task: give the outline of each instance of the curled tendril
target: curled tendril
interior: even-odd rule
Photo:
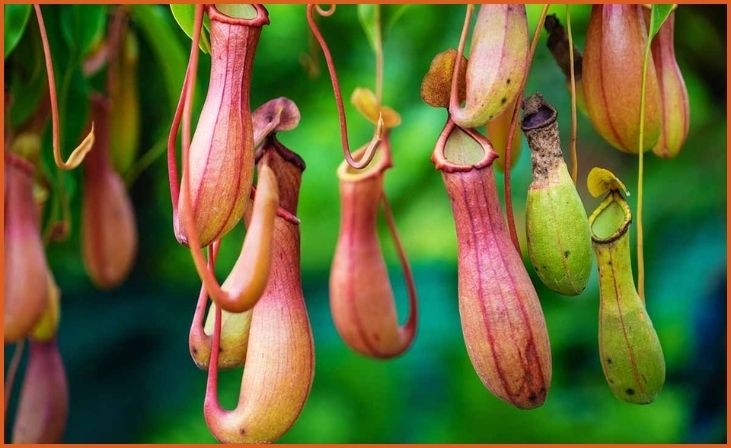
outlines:
[[[205,332],[204,328],[205,314],[208,303],[208,294],[205,285],[201,284],[199,295],[189,333],[189,343],[195,362],[200,365],[200,362],[205,360],[207,362],[210,355],[211,337]],[[215,275],[215,264],[220,245],[220,240],[215,240],[208,248],[208,256],[207,267],[210,272]]]
[[[382,114],[379,113],[379,117],[376,130],[373,136],[362,155],[358,160],[354,159],[348,142],[347,125],[341,91],[334,64],[330,50],[314,20],[313,10],[317,10],[318,14],[324,17],[330,17],[335,11],[335,4],[331,5],[330,9],[324,10],[317,5],[309,4],[307,7],[307,19],[311,30],[322,50],[325,58],[331,80],[339,115],[340,125],[341,141],[344,158],[351,167],[355,169],[361,169],[367,166],[373,158],[383,136],[383,121]]]
[[[53,65],[48,38],[40,6],[39,4],[33,4],[39,26],[39,30],[44,54],[49,90],[49,97],[51,105],[53,144],[53,153],[56,166],[64,170],[70,170],[79,166],[82,162],[87,153],[91,150],[94,144],[94,124],[92,121],[90,132],[72,152],[66,161],[63,160],[61,150],[59,117],[57,97]]]
[[[330,6],[328,9],[324,9],[319,5],[314,5],[314,6],[319,15],[323,16],[324,17],[328,17],[334,14],[336,10],[336,4],[330,4]]]
[[[415,335],[418,312],[418,303],[416,289],[412,271],[405,251],[402,244],[397,228],[391,207],[385,192],[382,192],[381,199],[383,213],[402,268],[408,292],[409,306],[409,316],[404,328],[406,342],[403,351],[411,344]]]

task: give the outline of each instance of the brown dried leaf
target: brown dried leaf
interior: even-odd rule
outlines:
[[[452,79],[457,51],[454,49],[450,49],[436,55],[433,59],[429,69],[422,82],[421,87],[421,98],[428,104],[434,107],[448,107],[450,96]],[[465,91],[465,74],[468,60],[462,55],[458,85],[459,103],[463,102],[466,96]]]

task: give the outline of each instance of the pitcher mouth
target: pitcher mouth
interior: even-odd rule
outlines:
[[[470,128],[463,128],[457,124],[449,117],[432,153],[432,161],[437,169],[446,172],[464,172],[476,169],[480,169],[491,166],[495,159],[499,157],[488,140],[478,132]],[[462,152],[448,155],[447,144],[459,144],[459,141],[450,140],[451,136],[454,140],[453,132],[460,132],[466,137],[471,138],[475,145],[466,152]],[[460,161],[454,159],[462,157]]]
[[[598,244],[609,244],[617,240],[627,233],[632,220],[629,206],[620,192],[615,190],[610,193],[594,211],[589,218],[589,223],[592,241]],[[612,210],[613,207],[619,207],[619,210]],[[621,217],[616,216],[618,212],[622,213]],[[609,213],[614,213],[614,216],[609,216]],[[605,230],[608,226],[610,230]]]
[[[224,23],[234,25],[257,27],[261,27],[269,24],[268,12],[265,7],[259,4],[246,5],[226,4],[208,4],[207,9],[208,15],[210,19]],[[247,17],[250,13],[251,17]],[[237,17],[238,14],[242,17]]]
[[[386,170],[392,166],[390,142],[387,132],[378,144],[372,160],[363,169],[355,169],[350,166],[346,160],[343,160],[337,169],[337,175],[340,181],[349,182],[356,182],[381,175]],[[368,145],[367,144],[353,152],[353,158],[358,160],[365,151]]]
[[[524,117],[521,123],[521,127],[524,132],[527,131],[545,128],[556,122],[557,116],[557,111],[549,103],[545,102],[541,94],[536,94],[529,97],[523,101]]]

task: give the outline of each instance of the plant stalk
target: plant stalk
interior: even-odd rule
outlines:
[[[511,239],[516,249],[520,254],[520,246],[517,234],[512,204],[510,171],[511,165],[511,150],[514,136],[518,120],[518,116],[528,76],[525,76],[518,91],[518,99],[515,103],[509,128],[506,146],[504,172],[504,196],[508,227]],[[549,6],[549,4],[545,4],[543,8],[534,33],[529,52],[526,67],[526,72],[530,71],[534,54],[536,49],[539,37],[544,24]]]
[[[644,56],[642,74],[641,92],[640,101],[640,119],[638,149],[638,173],[637,190],[638,194],[637,203],[637,253],[638,275],[638,293],[644,304],[645,298],[645,271],[644,267],[643,232],[643,185],[644,163],[643,151],[645,112],[647,73],[648,65],[651,49],[652,36],[648,36]]]
[[[574,50],[570,12],[570,5],[566,5],[566,14],[567,30],[569,46],[570,72],[571,100],[571,126],[570,152],[571,154],[571,176],[575,185],[577,184],[578,170],[577,143],[577,117],[576,94],[576,86],[574,60]]]

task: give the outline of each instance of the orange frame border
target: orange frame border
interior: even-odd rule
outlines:
[[[727,93],[726,108],[727,131],[726,135],[727,145],[730,137],[728,111],[731,110],[731,98],[728,93],[729,89],[728,65],[731,55],[729,51],[731,40],[729,29],[731,22],[731,8],[728,7],[730,1],[720,0],[705,0],[702,4],[727,4],[726,17],[726,64],[727,70],[726,89]],[[446,0],[436,1],[432,0],[420,1],[407,0],[399,1],[373,1],[339,0],[332,3],[341,4],[375,3],[386,4],[456,4],[477,3],[473,1],[466,2],[455,0]],[[125,0],[114,1],[108,0],[80,0],[72,2],[67,1],[39,0],[38,4],[160,4],[160,1],[150,0],[129,1]],[[152,446],[157,447],[214,447],[220,445],[214,444],[75,444],[79,446],[108,447],[118,448],[123,447]],[[728,175],[731,170],[731,160],[726,156],[726,190],[727,194],[726,203],[726,234],[727,246],[726,250],[727,260],[731,254],[728,243],[731,236],[728,225],[731,214],[728,197],[730,192],[728,180]],[[708,447],[728,445],[729,427],[728,403],[731,396],[729,389],[730,384],[728,374],[730,365],[727,351],[727,357],[726,364],[727,440],[726,444],[698,444],[686,445],[694,447]],[[729,306],[730,289],[728,279],[730,272],[727,261],[726,317],[727,324],[726,331],[727,350],[730,342],[728,328],[728,324],[731,313]],[[531,0],[524,2],[508,1],[505,3],[544,4],[588,4],[575,0],[560,2],[553,1],[541,2]],[[4,231],[4,160],[0,165],[0,182],[3,195],[3,208],[0,214]],[[434,446],[448,447],[473,446],[464,444],[401,444],[405,447]],[[3,65],[1,72],[3,88],[0,92],[0,103],[4,104],[5,98],[5,74]],[[274,0],[265,3],[274,4],[307,4],[311,2]],[[627,444],[624,446],[647,447],[656,447],[669,446],[664,444]],[[488,446],[517,447],[531,447],[531,444],[494,444]],[[4,36],[4,6],[0,12],[0,31]],[[2,0],[2,4],[26,4],[31,3],[24,1],[10,1]],[[684,4],[696,4],[701,3],[688,0],[681,0],[673,3]],[[39,444],[17,446],[35,446],[39,447],[58,446],[64,446],[64,444],[43,445]],[[337,444],[312,444],[318,447],[330,447],[341,446]],[[178,0],[174,0],[167,3],[206,3],[201,1],[188,2]],[[599,1],[594,3],[636,3],[624,0],[611,2]],[[4,232],[0,239],[0,251],[4,252]],[[544,444],[549,447],[574,446],[566,444]],[[5,441],[5,430],[4,425],[0,430],[0,437]],[[0,360],[5,367],[4,350],[0,354]],[[0,113],[0,122],[4,122],[4,108]],[[4,268],[0,276],[0,283],[4,283]],[[4,306],[4,292],[0,298],[0,306]],[[298,445],[292,444],[279,444],[284,447],[293,447]],[[236,3],[229,0],[224,0],[220,3]],[[348,444],[352,446],[369,446],[365,445]],[[4,389],[0,393],[4,399]],[[653,3],[670,3],[664,1]],[[4,126],[2,132],[4,142]],[[0,322],[0,330],[4,324]],[[3,370],[3,384],[5,375]]]

